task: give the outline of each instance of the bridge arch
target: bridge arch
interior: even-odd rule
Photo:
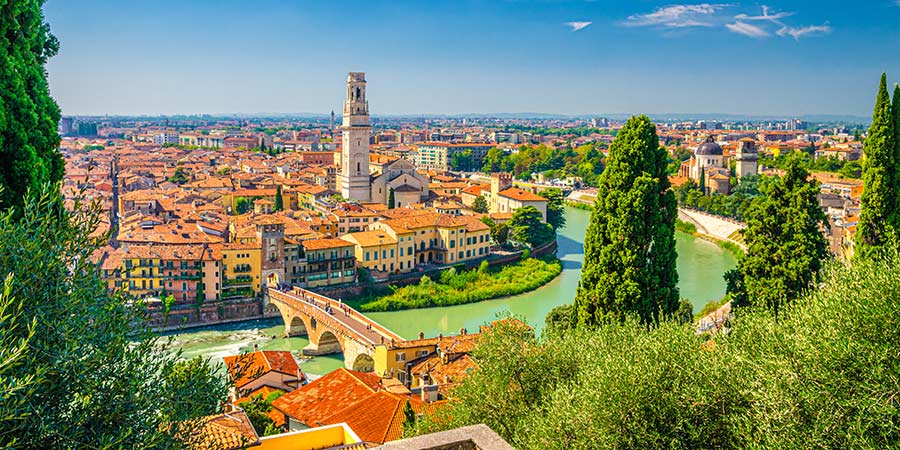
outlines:
[[[368,354],[364,353],[359,353],[356,357],[352,364],[352,370],[363,372],[374,372],[374,360],[372,356]]]
[[[339,353],[344,353],[343,344],[342,340],[337,337],[334,333],[329,330],[323,330],[319,335],[317,342],[310,341],[316,346],[315,354],[320,355]]]
[[[308,335],[308,329],[306,322],[301,315],[297,315],[292,318],[287,324],[285,331],[285,333],[288,337]]]

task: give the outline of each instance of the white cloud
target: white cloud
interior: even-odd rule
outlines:
[[[771,34],[760,26],[738,21],[737,22],[724,25],[728,30],[734,33],[740,34],[745,36],[757,38],[766,37]]]
[[[579,21],[575,21],[571,22],[567,22],[562,25],[565,25],[571,27],[573,32],[576,32],[581,30],[591,25],[593,23],[590,21],[585,21],[577,22]]]
[[[784,26],[777,31],[777,36],[791,36],[796,39],[810,35],[816,35],[827,34],[831,32],[832,28],[826,24],[820,26],[816,26],[794,27]]]
[[[768,6],[762,5],[762,15],[758,16],[750,16],[746,14],[739,14],[735,16],[735,20],[752,21],[765,21],[776,22],[781,19],[795,15],[791,12],[781,12],[770,15]]]
[[[684,4],[661,7],[651,13],[645,14],[637,14],[629,16],[625,23],[628,26],[660,26],[674,28],[697,27],[711,27],[715,25],[714,17],[716,13],[729,5],[723,4],[716,4],[704,3],[691,5]]]
[[[738,8],[736,4],[721,4],[703,3],[701,4],[679,4],[660,7],[648,14],[634,14],[628,17],[622,24],[633,27],[646,26],[674,29],[679,29],[693,27],[703,27],[714,28],[723,27],[730,32],[753,38],[764,38],[775,34],[781,37],[789,36],[798,39],[802,37],[820,35],[829,33],[833,30],[827,23],[819,26],[806,26],[796,27],[783,23],[783,19],[794,16],[795,12],[772,12],[768,6],[762,5],[760,14],[754,15],[742,13],[730,17],[724,14],[723,10],[727,8]],[[900,0],[894,0],[899,6]]]

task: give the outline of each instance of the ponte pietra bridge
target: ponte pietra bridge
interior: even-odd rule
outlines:
[[[278,309],[285,323],[285,335],[290,336],[308,336],[310,343],[302,352],[306,355],[315,356],[343,352],[346,368],[358,370],[370,370],[374,363],[375,347],[379,345],[389,345],[394,342],[404,341],[405,339],[345,304],[341,302],[305,289],[294,287],[289,290],[268,289],[269,302]]]

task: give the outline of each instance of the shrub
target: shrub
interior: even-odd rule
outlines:
[[[633,319],[596,328],[583,328],[533,337],[501,324],[486,334],[473,354],[480,367],[452,391],[449,406],[418,422],[420,433],[485,422],[516,448],[576,449],[673,448],[897,448],[900,443],[900,417],[896,380],[900,378],[900,301],[900,258],[896,253],[883,259],[855,263],[852,268],[835,266],[829,270],[820,289],[796,300],[779,313],[778,320],[767,310],[739,310],[730,334],[697,335],[690,325],[668,321],[650,329]]]

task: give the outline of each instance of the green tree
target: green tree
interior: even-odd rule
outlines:
[[[514,212],[509,224],[510,233],[513,240],[521,244],[533,247],[546,243],[552,240],[555,235],[551,225],[543,222],[541,213],[533,206],[526,206],[518,209]]]
[[[451,156],[451,167],[456,170],[463,171],[471,171],[475,169],[473,154],[472,150],[464,150],[466,151],[456,152]]]
[[[504,155],[503,151],[495,147],[489,149],[483,160],[483,164],[482,171],[488,173],[493,173],[502,171],[504,169],[503,165]]]
[[[250,211],[252,205],[248,199],[244,197],[238,197],[235,201],[235,210],[237,214],[244,214]]]
[[[685,323],[693,323],[693,306],[689,300],[683,299],[679,303],[679,307],[673,316],[673,318],[676,322]]]
[[[740,259],[737,268],[726,273],[725,277],[735,306],[755,305],[767,307],[777,316],[786,304],[802,295],[818,283],[824,261],[828,255],[828,246],[823,231],[827,226],[827,220],[817,201],[818,188],[815,181],[809,179],[809,173],[795,160],[788,165],[785,175],[767,189],[766,195],[755,199],[747,214],[747,228],[744,232],[744,241],[748,248],[746,255]]]
[[[539,195],[547,199],[547,222],[552,226],[555,231],[565,227],[566,222],[565,213],[565,197],[560,189],[555,188],[551,188],[539,192]]]
[[[390,188],[389,193],[388,201],[388,205],[387,205],[389,209],[394,209],[396,204],[395,196],[395,192],[394,188]]]
[[[410,402],[407,400],[404,405],[403,409],[404,419],[402,424],[402,428],[405,436],[406,434],[415,429],[416,424],[417,420],[417,416]]]
[[[575,300],[579,323],[593,325],[605,322],[609,317],[620,320],[635,312],[645,324],[657,322],[661,315],[670,315],[678,309],[680,297],[677,285],[676,256],[674,235],[677,205],[666,174],[667,152],[659,146],[655,125],[645,116],[631,118],[620,131],[610,149],[606,168],[599,181],[597,200],[592,213],[585,240],[585,259],[581,278]]]
[[[855,237],[855,256],[866,257],[881,250],[885,245],[895,243],[897,238],[897,226],[900,203],[897,199],[899,189],[895,186],[900,179],[897,168],[894,122],[895,118],[891,111],[891,100],[887,90],[886,74],[882,74],[873,114],[873,119],[864,144],[863,182],[865,187],[861,197],[861,211]]]
[[[900,181],[900,84],[895,84],[895,88],[893,93],[892,106],[894,137],[894,141],[895,149],[893,153],[895,166],[894,175],[892,182],[895,205],[895,208],[900,208]],[[895,231],[900,235],[900,210],[895,213]]]
[[[474,199],[472,207],[473,211],[484,214],[488,213],[489,209],[487,202],[484,196],[479,195]]]
[[[282,190],[282,185],[277,185],[275,198],[274,203],[274,208],[275,212],[284,210],[284,204]]]
[[[253,395],[248,401],[239,404],[247,415],[255,430],[261,435],[267,436],[281,433],[281,430],[275,423],[269,415],[272,409],[272,403],[285,393],[281,391],[274,391],[264,398],[262,394]]]
[[[545,317],[545,325],[547,330],[551,332],[560,332],[572,329],[574,329],[576,325],[576,311],[573,304],[565,304],[552,308]]]
[[[26,192],[31,191],[37,194],[45,183],[57,189],[64,173],[64,162],[58,147],[60,139],[57,129],[60,118],[60,110],[50,94],[46,74],[45,63],[58,52],[58,41],[50,32],[42,12],[42,0],[9,0],[0,3],[0,62],[0,188],[0,209],[15,207],[21,210]]]
[[[502,246],[506,245],[509,239],[510,229],[508,223],[504,222],[496,225],[491,231],[491,237],[497,245]]]
[[[7,448],[15,438],[15,448],[165,448],[175,445],[167,431],[171,423],[214,413],[227,392],[227,383],[205,359],[185,363],[169,343],[160,340],[144,324],[145,305],[140,301],[109,293],[92,256],[107,237],[92,237],[102,215],[97,202],[88,208],[82,201],[74,201],[71,213],[57,207],[62,201],[57,191],[46,187],[43,195],[26,197],[22,217],[14,217],[10,210],[0,213],[0,268],[16,278],[9,292],[22,321],[3,320],[3,334],[28,343],[13,366],[5,369],[0,385],[39,374],[38,384],[19,391],[28,400],[19,404],[4,402],[1,416],[14,418],[0,422],[0,447]]]
[[[186,183],[188,180],[187,174],[185,172],[183,167],[179,165],[172,176],[168,178],[168,181],[180,185]]]

